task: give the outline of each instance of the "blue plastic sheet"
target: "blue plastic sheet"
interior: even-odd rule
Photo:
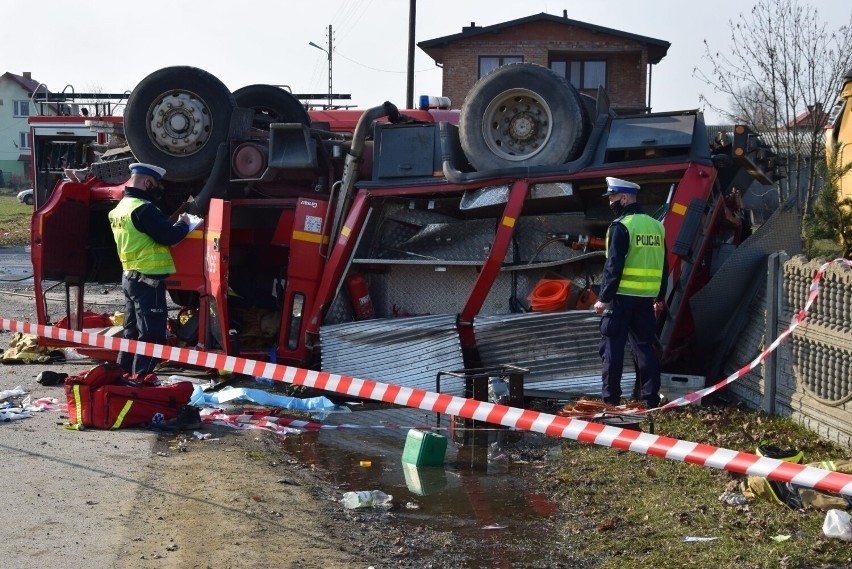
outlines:
[[[348,411],[348,408],[338,406],[323,396],[308,398],[298,398],[282,395],[276,395],[260,389],[255,389],[227,387],[215,392],[205,393],[202,386],[196,384],[189,404],[197,407],[208,406],[217,406],[227,402],[244,401],[255,403],[260,405],[285,409],[312,412],[325,412]]]

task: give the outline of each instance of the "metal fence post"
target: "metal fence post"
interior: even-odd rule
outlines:
[[[765,343],[770,343],[778,335],[779,319],[783,311],[783,265],[790,258],[784,251],[772,253],[769,257],[767,281]],[[774,414],[776,409],[776,400],[778,376],[780,365],[780,361],[776,350],[768,355],[764,363],[764,384],[762,409],[769,414]]]

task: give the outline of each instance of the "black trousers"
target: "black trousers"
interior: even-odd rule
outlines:
[[[125,298],[124,325],[124,338],[159,344],[163,344],[166,338],[167,320],[166,287],[162,280],[156,281],[156,287],[148,283],[140,282],[136,277],[129,277],[125,274],[122,278],[122,287]],[[117,362],[127,373],[136,374],[150,372],[160,360],[152,357],[124,352],[119,352]]]
[[[617,295],[603,315],[600,326],[601,336],[599,351],[602,362],[602,396],[605,402],[619,405],[622,393],[621,386],[625,346],[629,338],[642,383],[640,391],[641,400],[651,409],[659,406],[660,371],[654,345],[656,330],[656,321],[653,309],[654,298]]]

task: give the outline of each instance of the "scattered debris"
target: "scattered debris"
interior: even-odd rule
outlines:
[[[736,492],[725,491],[719,496],[719,500],[729,505],[734,506],[741,506],[746,505],[747,502],[746,498],[743,494]]]
[[[393,496],[385,493],[380,490],[367,491],[345,492],[341,501],[346,509],[354,509],[376,507],[392,507],[391,503]]]
[[[850,514],[844,510],[832,509],[827,512],[823,525],[823,532],[826,536],[840,539],[846,542],[852,542],[852,522],[850,522]]]
[[[62,385],[68,376],[68,373],[49,371],[51,370],[44,370],[37,375],[37,382],[44,386],[51,386]]]
[[[14,397],[22,397],[28,393],[20,386],[10,389],[0,391],[0,401],[2,401]]]
[[[494,523],[495,524],[490,524],[482,527],[483,530],[500,530],[507,529],[508,526],[506,525]]]

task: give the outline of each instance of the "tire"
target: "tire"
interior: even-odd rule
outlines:
[[[499,67],[478,81],[469,92],[462,107],[459,124],[461,146],[470,163],[478,170],[555,165],[572,160],[581,154],[590,130],[590,122],[585,105],[576,89],[564,78],[539,65],[527,63],[515,63]]]
[[[25,205],[32,205],[34,200],[32,195],[27,195],[29,196],[25,196],[23,201]]]
[[[166,169],[165,179],[172,181],[191,181],[206,177],[215,159],[218,145],[228,139],[231,114],[236,102],[225,85],[210,73],[194,67],[176,66],[161,69],[145,77],[129,96],[125,112],[125,136],[137,161],[158,165]]]
[[[252,108],[255,112],[253,127],[268,131],[270,124],[274,122],[291,123],[300,123],[306,126],[310,126],[310,118],[307,111],[300,101],[290,93],[281,88],[271,85],[258,84],[242,87],[233,93],[237,106],[245,108]]]

